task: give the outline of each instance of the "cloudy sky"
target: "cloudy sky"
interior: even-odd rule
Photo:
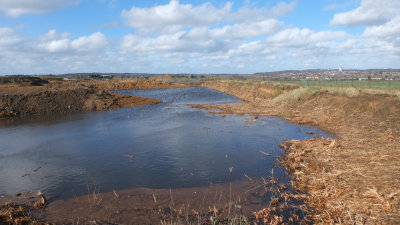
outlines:
[[[0,75],[9,74],[35,74],[85,72],[138,72],[161,73],[248,73],[293,69],[329,68],[400,68],[400,0],[242,0],[221,1],[213,0],[66,0],[0,0]]]

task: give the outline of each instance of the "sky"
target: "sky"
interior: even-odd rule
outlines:
[[[206,0],[74,0],[0,0],[0,75],[15,74],[56,74],[86,72],[123,73],[217,73],[252,73],[284,70],[323,69],[338,69],[400,68],[400,0],[246,0],[242,1]]]

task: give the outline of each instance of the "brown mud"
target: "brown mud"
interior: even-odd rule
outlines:
[[[5,85],[0,85],[0,118],[33,115],[40,115],[75,112],[101,110],[109,110],[117,108],[146,105],[159,103],[162,101],[154,99],[123,95],[109,92],[113,90],[130,89],[170,88],[183,87],[186,85],[165,82],[157,80],[133,79],[129,80],[95,81],[52,81],[47,84],[42,84],[42,86],[32,86],[28,83]]]
[[[299,204],[292,207],[291,199],[278,198],[278,193],[284,193],[287,187],[281,184],[273,177],[268,180],[248,177],[247,180],[238,181],[201,187],[174,189],[158,189],[138,188],[98,194],[94,188],[88,195],[66,200],[60,200],[52,202],[42,211],[40,219],[46,221],[57,224],[95,223],[100,224],[259,224],[263,221],[269,222],[277,220],[298,222],[303,218],[301,207]],[[272,217],[268,220],[256,213],[261,208],[269,205],[274,212],[268,214]],[[274,193],[269,198],[265,198],[265,193]],[[287,213],[287,217],[283,220],[283,213]]]
[[[83,196],[67,200],[60,200],[53,202],[47,206],[43,214],[46,221],[58,224],[75,224],[78,222],[85,224],[95,221],[98,223],[117,224],[160,224],[160,222],[184,224],[199,220],[208,220],[213,213],[227,216],[230,206],[231,216],[238,218],[243,215],[248,215],[257,209],[261,207],[261,202],[258,196],[249,194],[247,196],[243,190],[251,189],[255,186],[248,182],[241,183],[233,183],[230,190],[229,184],[219,185],[212,185],[208,187],[198,188],[190,188],[167,190],[169,189],[158,189],[138,188],[126,190],[120,190],[107,193],[98,194],[94,189],[87,196]],[[231,206],[228,202],[232,202]]]
[[[248,114],[259,116],[279,116],[296,123],[316,126],[335,135],[336,139],[322,138],[316,138],[302,141],[298,140],[287,141],[280,146],[287,150],[287,155],[282,159],[282,163],[288,170],[293,178],[293,185],[296,190],[307,194],[302,197],[309,207],[314,223],[324,224],[328,223],[359,224],[391,224],[400,223],[400,101],[398,97],[387,94],[374,95],[361,92],[353,96],[348,96],[339,92],[328,91],[323,89],[297,89],[291,86],[276,86],[268,84],[233,82],[207,82],[204,86],[238,97],[247,103],[243,104],[217,106],[207,105],[198,105],[193,107],[208,109],[212,113],[225,114],[229,113]]]

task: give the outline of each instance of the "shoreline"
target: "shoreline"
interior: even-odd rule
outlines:
[[[400,102],[397,96],[383,95],[377,95],[366,93],[359,93],[355,95],[349,95],[341,90],[331,90],[304,88],[296,88],[292,86],[284,86],[247,82],[205,82],[203,86],[246,100],[244,104],[219,106],[212,105],[196,106],[208,110],[212,113],[225,114],[248,114],[258,116],[278,116],[295,123],[315,126],[334,135],[336,139],[322,138],[316,138],[305,140],[290,140],[280,145],[286,151],[286,155],[281,161],[292,176],[294,189],[307,195],[299,196],[308,204],[312,219],[316,223],[364,223],[368,224],[385,223],[395,223],[400,221],[400,181],[397,175],[400,171],[398,163],[400,159]]]

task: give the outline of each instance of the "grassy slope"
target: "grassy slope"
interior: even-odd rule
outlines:
[[[283,163],[293,174],[295,189],[308,192],[305,201],[317,210],[313,216],[316,222],[323,223],[395,223],[400,221],[400,164],[400,100],[397,96],[382,94],[372,94],[350,89],[330,89],[296,88],[292,86],[274,86],[269,84],[232,82],[214,82],[205,84],[205,86],[236,96],[246,101],[246,104],[230,106],[218,106],[225,113],[248,113],[258,115],[278,115],[294,122],[314,125],[332,133],[338,138],[332,143],[322,139],[314,139],[303,141],[284,142],[283,146],[289,153]]]

